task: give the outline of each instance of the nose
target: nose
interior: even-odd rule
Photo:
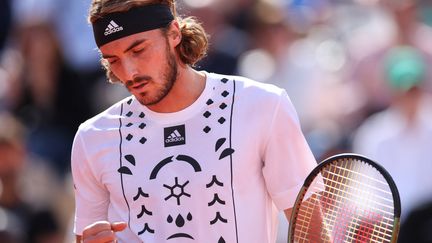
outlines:
[[[139,74],[137,65],[134,61],[130,60],[125,60],[123,64],[123,67],[124,77],[123,77],[125,81],[133,81],[138,75]]]

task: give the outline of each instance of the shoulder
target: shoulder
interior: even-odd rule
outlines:
[[[276,114],[287,114],[291,117],[297,119],[297,115],[290,99],[285,90],[272,84],[258,82],[248,78],[240,76],[218,75],[213,75],[216,81],[221,80],[225,80],[219,85],[230,85],[232,90],[234,91],[232,95],[233,99],[234,109],[236,113],[240,118],[242,113],[246,117],[252,117],[259,113],[260,120],[266,120],[267,117],[269,123]]]
[[[123,106],[130,103],[134,97],[130,96],[123,99],[112,105],[103,111],[92,117],[87,120],[80,125],[78,129],[78,133],[84,133],[92,131],[108,130],[112,128],[118,128],[119,124],[119,120],[122,116]]]
[[[281,96],[287,95],[284,89],[272,84],[259,82],[246,77],[241,76],[229,75],[224,75],[220,74],[210,73],[210,76],[215,79],[223,80],[227,80],[227,82],[232,82],[235,87],[237,95],[244,95],[248,96],[253,95],[255,99],[262,99],[260,98],[266,99],[277,98]]]

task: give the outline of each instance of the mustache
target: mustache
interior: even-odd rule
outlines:
[[[128,87],[130,87],[136,84],[138,84],[144,82],[148,82],[153,79],[149,76],[145,75],[141,76],[138,76],[136,77],[132,80],[128,80],[125,82],[125,86]]]

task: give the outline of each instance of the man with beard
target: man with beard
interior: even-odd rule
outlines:
[[[77,236],[77,242],[165,242],[171,240],[175,242],[274,242],[276,237],[276,210],[284,210],[288,218],[298,192],[305,178],[316,162],[304,137],[294,108],[284,90],[271,85],[258,83],[243,77],[229,76],[194,70],[193,65],[206,55],[208,42],[206,32],[195,19],[177,17],[175,0],[134,0],[130,1],[112,0],[93,0],[89,17],[109,81],[122,83],[132,94],[96,116],[81,124],[75,137],[72,153],[72,172],[75,186],[76,208],[74,232]]]

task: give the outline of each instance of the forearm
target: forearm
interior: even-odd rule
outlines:
[[[288,222],[290,221],[292,212],[292,208],[287,208],[289,209],[285,209],[284,212],[285,215]]]
[[[76,235],[76,239],[75,243],[82,243],[82,236],[80,235]]]

